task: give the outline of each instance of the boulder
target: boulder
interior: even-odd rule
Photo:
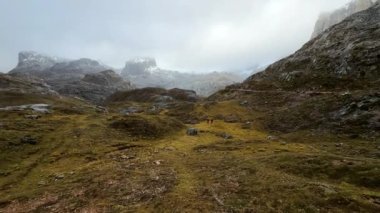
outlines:
[[[186,134],[190,136],[194,136],[198,135],[198,129],[194,128],[188,128],[186,133],[188,133]]]
[[[216,136],[221,137],[225,139],[233,139],[233,136],[225,132],[220,132],[222,133],[217,133]]]

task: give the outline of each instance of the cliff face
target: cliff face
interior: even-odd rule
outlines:
[[[18,58],[18,63],[17,67],[10,71],[10,73],[27,73],[25,72],[32,73],[38,73],[43,71],[52,67],[57,63],[61,61],[61,60],[56,58],[37,53],[38,52],[28,51],[24,51],[19,53]]]
[[[353,1],[346,5],[346,6],[332,12],[329,12],[321,14],[315,25],[314,31],[312,34],[312,38],[316,37],[324,31],[334,25],[342,21],[349,16],[355,13],[365,10],[374,5],[377,0],[353,0]]]
[[[245,88],[266,89],[266,88],[277,89],[356,89],[379,87],[380,67],[380,2],[372,7],[364,11],[354,14],[340,23],[332,27],[314,39],[305,44],[302,48],[292,55],[277,62],[268,67],[265,71],[254,75],[247,79],[241,86]]]

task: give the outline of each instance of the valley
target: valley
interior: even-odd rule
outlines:
[[[2,113],[1,182],[1,207],[3,212],[19,212],[25,209],[36,212],[87,211],[117,212],[130,211],[153,211],[164,212],[168,209],[175,211],[257,211],[261,212],[274,211],[297,211],[304,208],[310,211],[339,211],[343,209],[370,212],[376,212],[379,207],[380,192],[378,187],[380,178],[377,169],[379,162],[379,141],[345,137],[332,134],[319,133],[308,131],[280,134],[266,131],[259,122],[264,113],[241,105],[236,101],[227,101],[211,105],[203,104],[194,104],[194,113],[214,116],[225,116],[239,112],[238,116],[248,121],[231,123],[216,119],[212,125],[203,121],[198,124],[183,126],[179,125],[180,121],[166,114],[171,110],[155,115],[149,115],[143,112],[130,115],[138,120],[143,119],[150,125],[151,135],[139,132],[145,125],[125,130],[112,128],[112,123],[122,118],[117,109],[110,107],[109,113],[97,112],[92,106],[69,102],[53,104],[53,113],[44,115],[38,120],[25,119],[22,112]],[[38,143],[34,145],[19,143],[19,137],[27,135],[36,138]],[[199,133],[195,136],[186,135],[186,127],[198,128]],[[242,126],[245,122],[253,121],[249,128]],[[157,115],[162,120],[156,124]]]
[[[295,52],[261,69],[258,64],[254,69],[229,72],[187,73],[160,68],[155,59],[150,57],[129,59],[121,69],[115,69],[96,60],[85,58],[72,60],[49,56],[32,51],[20,51],[17,65],[7,73],[0,73],[0,213],[33,212],[77,212],[86,213],[109,212],[322,212],[380,212],[380,2],[373,0],[354,0],[339,9],[322,15],[316,24],[312,38]],[[227,26],[218,26],[211,35],[211,39],[224,41],[225,35],[232,34]],[[203,47],[191,54],[202,57]],[[231,57],[239,47],[231,47]],[[268,51],[280,51],[269,45]],[[159,54],[157,49],[152,54]]]

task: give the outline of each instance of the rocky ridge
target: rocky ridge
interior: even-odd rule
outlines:
[[[294,89],[313,90],[336,89],[344,90],[349,89],[378,88],[380,72],[380,61],[379,57],[380,53],[380,2],[372,7],[362,12],[357,13],[349,17],[340,23],[330,28],[320,35],[307,43],[299,50],[293,54],[271,65],[263,72],[251,76],[242,84],[238,87],[256,89]]]
[[[312,34],[312,38],[316,37],[324,31],[334,25],[342,21],[349,16],[353,14],[364,10],[367,9],[376,3],[377,0],[354,0],[349,3],[343,7],[332,12],[330,12],[322,13],[319,17],[315,25],[315,26],[314,30]]]

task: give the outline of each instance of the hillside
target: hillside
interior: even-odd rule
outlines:
[[[372,7],[362,12],[352,15],[340,23],[332,27],[314,39],[310,41],[294,54],[271,65],[264,71],[251,76],[241,84],[232,85],[210,97],[209,100],[228,100],[233,99],[244,100],[250,103],[250,108],[262,111],[266,113],[261,119],[265,124],[266,128],[273,131],[288,132],[309,129],[348,134],[354,137],[362,136],[375,138],[379,137],[379,131],[380,123],[379,119],[380,83],[380,40],[380,4],[378,3]]]

